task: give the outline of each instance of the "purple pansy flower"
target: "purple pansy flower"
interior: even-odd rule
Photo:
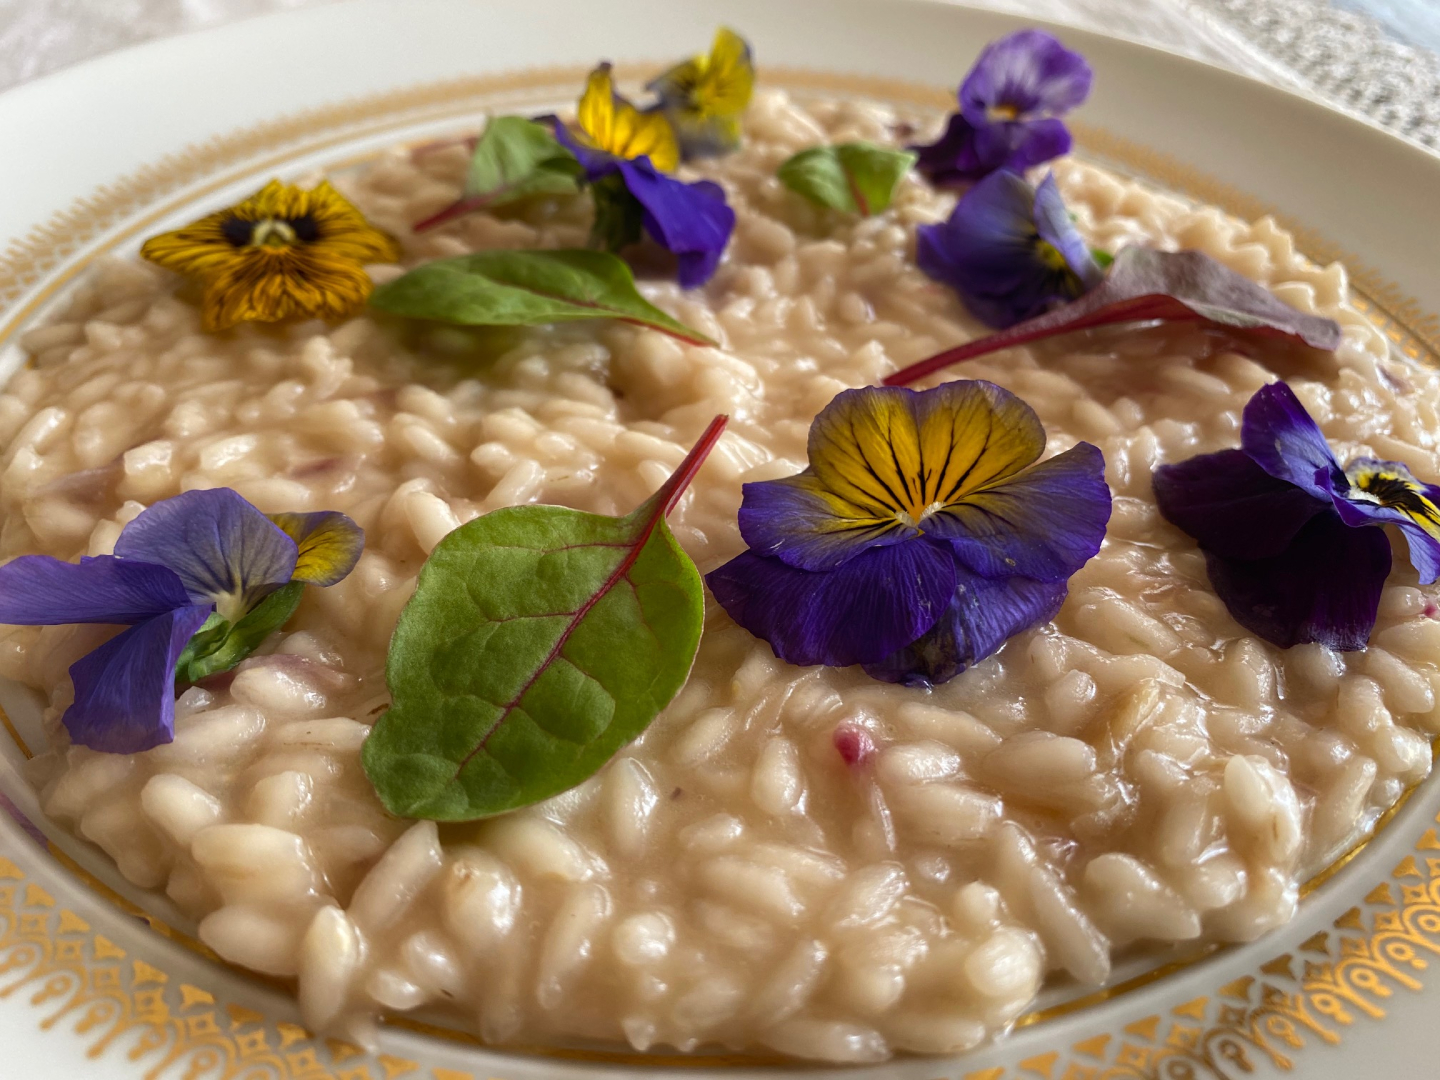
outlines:
[[[1391,568],[1391,546],[1383,529],[1366,527],[1395,524],[1408,540],[1409,556],[1423,583],[1432,583],[1440,572],[1440,488],[1418,481],[1403,464],[1359,457],[1342,469],[1317,425],[1284,382],[1260,388],[1243,409],[1241,448],[1203,455],[1157,469],[1152,480],[1161,515],[1198,541],[1215,591],[1241,626],[1281,648],[1314,641],[1337,650],[1363,649],[1374,624],[1382,588]]]
[[[152,505],[123,528],[112,555],[85,557],[73,564],[43,555],[21,556],[0,567],[0,622],[23,625],[94,623],[130,626],[70,666],[75,698],[62,719],[74,743],[109,752],[138,752],[173,740],[176,664],[197,631],[210,621],[218,639],[275,591],[295,581],[329,586],[351,571],[363,545],[363,532],[346,516],[333,512],[267,516],[231,489],[193,490]]]
[[[929,277],[954,287],[972,313],[992,328],[1003,329],[1077,298],[1100,282],[1104,274],[1067,212],[1053,175],[1047,175],[1036,189],[1017,173],[1003,170],[986,177],[960,198],[947,221],[917,229],[917,264]]]
[[[1084,101],[1090,92],[1093,74],[1085,59],[1042,30],[1018,31],[987,46],[959,89],[960,111],[952,115],[942,136],[932,145],[911,147],[920,154],[916,167],[936,184],[975,181],[1003,167],[1019,172],[1069,152],[1072,137],[1059,117]]]
[[[677,256],[679,283],[688,289],[705,283],[713,274],[734,229],[735,217],[720,186],[710,181],[683,182],[666,174],[679,164],[680,149],[674,132],[663,113],[643,113],[613,90],[609,64],[603,64],[591,74],[577,110],[577,122],[572,129],[554,117],[548,118],[558,141],[577,156],[596,201],[596,237],[612,250],[639,239],[640,229]]]
[[[876,386],[842,392],[816,417],[809,435],[809,468],[792,478],[744,485],[738,524],[750,549],[706,577],[712,592],[737,623],[769,642],[778,656],[794,664],[863,665],[876,678],[915,685],[943,682],[994,652],[1009,636],[1054,616],[1066,595],[1068,578],[1099,550],[1111,506],[1101,452],[1086,442],[1037,465],[1046,437],[1033,410],[1013,394],[987,381],[955,381],[924,392]]]

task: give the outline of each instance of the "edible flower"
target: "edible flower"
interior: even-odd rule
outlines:
[[[1363,649],[1373,627],[1382,589],[1391,567],[1391,545],[1381,526],[1394,524],[1408,541],[1409,557],[1423,585],[1435,581],[1440,568],[1440,488],[1417,480],[1404,464],[1359,457],[1342,469],[1321,431],[1290,388],[1283,381],[1259,389],[1243,410],[1240,448],[1202,455],[1157,469],[1152,480],[1161,515],[1199,542],[1213,588],[1240,626],[1282,648],[1312,641],[1340,651]]]
[[[926,391],[871,386],[842,392],[815,418],[808,438],[809,468],[794,477],[744,485],[738,526],[750,549],[706,576],[714,596],[737,623],[768,642],[778,657],[798,665],[864,665],[868,674],[886,681],[923,685],[943,682],[988,656],[1014,634],[1053,617],[1067,594],[1067,581],[1100,547],[1112,505],[1100,450],[1086,442],[1036,465],[1047,439],[1037,416],[1024,401],[995,384],[980,380],[951,382]]]
[[[672,67],[646,85],[659,99],[658,109],[668,120],[678,140],[682,156],[686,159],[723,154],[736,149],[741,139],[740,120],[749,104],[754,87],[754,67],[751,49],[746,41],[732,30],[722,27],[717,32],[709,54],[696,56]]]
[[[961,197],[946,222],[917,228],[917,263],[925,274],[954,288],[974,315],[993,328],[1004,329],[1075,299],[1101,282],[1104,273],[1068,214],[1053,176],[1048,174],[1036,189],[1016,172],[1001,170],[983,179]]]
[[[336,512],[266,515],[231,489],[193,490],[151,505],[123,528],[112,555],[85,557],[73,564],[43,555],[21,556],[0,567],[0,622],[23,625],[94,623],[130,626],[70,666],[75,698],[62,718],[73,742],[98,750],[119,753],[139,752],[173,740],[176,666],[202,627],[209,647],[221,648],[228,631],[243,633],[244,620],[278,591],[296,582],[328,586],[344,578],[358,561],[364,535],[351,519]],[[228,649],[235,663],[251,650]]]
[[[1073,140],[1060,116],[1084,102],[1090,91],[1094,74],[1085,59],[1045,31],[1030,29],[1014,33],[987,45],[959,89],[960,111],[950,117],[945,131],[935,144],[911,147],[921,155],[916,167],[938,185],[977,180],[1003,167],[1019,172],[1069,152]]]
[[[174,271],[199,278],[203,286],[202,323],[205,331],[221,331],[243,321],[273,322],[296,316],[337,320],[353,314],[364,305],[373,287],[364,264],[397,261],[401,253],[393,240],[369,224],[358,210],[326,181],[307,191],[274,179],[253,196],[236,205],[208,215],[180,229],[149,238],[141,248],[142,257]]]
[[[572,128],[551,117],[557,139],[577,156],[591,185],[596,214],[592,240],[608,250],[616,251],[640,239],[641,229],[678,258],[678,281],[686,288],[701,285],[712,276],[734,228],[735,217],[720,186],[708,181],[685,183],[665,174],[679,164],[679,145],[667,119],[659,112],[644,113],[614,91],[610,64],[602,64],[592,72],[577,109],[577,122]]]

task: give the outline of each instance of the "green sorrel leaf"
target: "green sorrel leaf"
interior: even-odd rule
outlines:
[[[299,603],[305,587],[305,582],[293,582],[275,591],[233,625],[214,613],[187,644],[176,666],[176,685],[188,685],[215,674],[230,670],[247,657],[272,633],[281,628],[291,618]]]
[[[666,314],[640,296],[629,268],[619,257],[606,252],[583,250],[487,250],[464,256],[424,263],[397,279],[376,288],[369,301],[374,308],[399,315],[470,325],[539,325],[575,320],[612,318],[655,329],[692,344],[708,345],[714,342]]]
[[[640,508],[621,519],[535,504],[500,509],[461,526],[439,542],[421,572],[416,592],[403,611],[390,645],[386,675],[393,701],[364,745],[361,762],[384,805],[396,815],[441,820],[471,820],[509,811],[555,795],[585,780],[646,727],[686,681],[700,640],[704,605],[700,576],[663,521],[722,433],[727,418],[718,416],[666,484]]]
[[[899,182],[915,163],[917,156],[914,152],[890,149],[866,142],[854,142],[837,145],[816,147],[797,153],[778,168],[777,176],[783,184],[816,204],[867,217],[884,211],[890,205]]]
[[[497,207],[533,196],[575,194],[579,189],[577,180],[584,171],[578,160],[556,140],[550,128],[545,125],[522,117],[506,116],[492,119],[476,144],[460,200],[413,226],[415,233],[427,231],[476,210]]]
[[[885,386],[907,385],[949,365],[1018,345],[1096,327],[1129,322],[1194,322],[1298,341],[1331,352],[1341,343],[1340,325],[1330,319],[1297,311],[1260,285],[1199,251],[1164,252],[1142,247],[1126,247],[1117,252],[1103,282],[1080,298],[1039,316],[943,352],[899,371],[884,379]]]

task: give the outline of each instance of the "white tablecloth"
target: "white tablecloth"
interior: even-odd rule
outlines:
[[[1422,46],[1397,41],[1376,20],[1332,7],[1330,0],[968,0],[978,5],[1044,18],[1154,43],[1282,85],[1305,91],[1440,151],[1440,57]],[[339,0],[0,0],[0,90],[127,44],[277,10]],[[1432,8],[1440,8],[1440,0],[1337,0],[1346,6],[1376,12],[1392,27],[1412,28],[1415,42],[1428,39]]]

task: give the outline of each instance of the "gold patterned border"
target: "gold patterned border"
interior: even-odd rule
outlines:
[[[1440,958],[1440,834],[1429,826],[1406,856],[1362,900],[1298,946],[1206,994],[1128,1023],[1114,1033],[1103,1032],[1008,1065],[963,1072],[956,1080],[1243,1080],[1261,1059],[1288,1072],[1308,1045],[1338,1045],[1356,1021],[1384,1021],[1389,1001],[1397,992],[1421,993],[1426,969]],[[215,995],[129,953],[62,904],[12,860],[0,856],[0,1001],[22,1001],[41,1013],[41,1030],[66,1029],[88,1042],[87,1056],[95,1060],[113,1050],[143,1069],[142,1080],[190,1080],[211,1076],[262,1080],[499,1080],[490,1069],[481,1074],[436,1067],[386,1054],[370,1060],[354,1046],[335,1040],[318,1041],[300,1025],[272,1021],[250,1007],[217,1001]]]
[[[1307,1042],[1335,1043],[1358,1015],[1381,1020],[1393,986],[1418,992],[1424,952],[1440,954],[1440,857],[1440,840],[1430,828],[1416,845],[1425,868],[1411,854],[1394,869],[1400,900],[1386,881],[1326,930],[1284,955],[1207,995],[1125,1026],[1122,1036],[1101,1034],[1016,1064],[959,1074],[966,1080],[1233,1080],[1261,1057],[1286,1070]],[[91,1040],[91,1058],[123,1045],[129,1059],[147,1067],[143,1080],[217,1076],[264,1080],[385,1080],[422,1075],[420,1063],[384,1056],[366,1062],[357,1048],[327,1039],[324,1056],[308,1032],[236,1005],[218,1005],[213,995],[126,954],[4,858],[0,862],[0,1001],[17,996],[46,1011],[41,1028],[67,1025]],[[10,245],[0,258],[0,308],[13,306],[40,287],[0,328],[1,344],[45,301],[100,255],[166,214],[224,185],[304,155],[404,125],[474,114],[497,99],[572,87],[582,71],[565,67],[465,78],[363,97],[271,121],[196,145],[99,189]],[[1115,160],[1139,175],[1243,218],[1273,215],[1314,260],[1345,262],[1356,289],[1355,305],[1377,322],[1402,352],[1417,361],[1440,355],[1440,318],[1367,264],[1279,211],[1179,161],[1089,125],[1074,124],[1079,144],[1085,153]],[[791,88],[944,109],[951,93],[905,81],[772,68],[766,81]],[[1200,957],[1168,965],[1090,998],[1029,1015],[1021,1023],[1034,1024],[1156,980]],[[434,1067],[423,1073],[434,1080],[478,1080],[468,1073]],[[57,852],[68,869],[98,886],[127,911],[132,907]],[[600,1055],[611,1063],[662,1062],[634,1055]],[[186,945],[188,938],[144,915],[155,930]],[[411,1025],[453,1039],[457,1033]],[[733,1056],[706,1064],[737,1064]],[[666,1064],[700,1062],[683,1056]]]

